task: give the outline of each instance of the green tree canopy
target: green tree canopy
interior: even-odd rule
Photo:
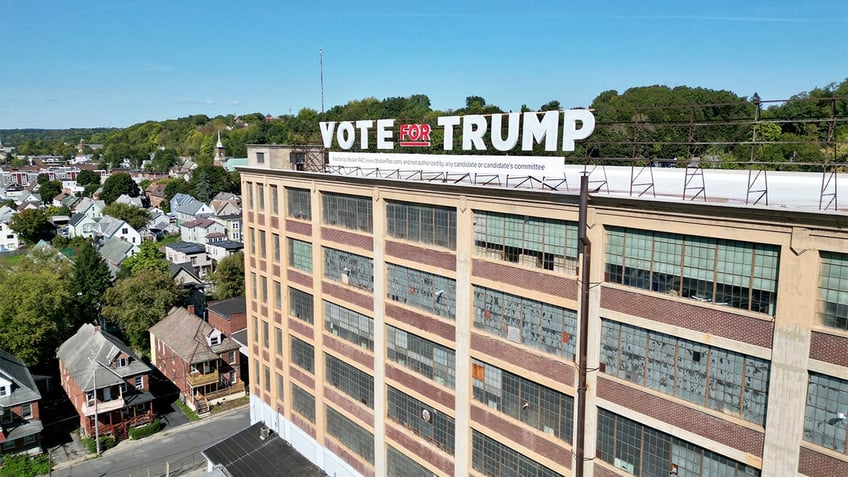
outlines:
[[[44,203],[48,203],[52,202],[53,198],[62,193],[63,191],[62,183],[57,180],[53,180],[44,182],[39,185],[38,192],[41,198]]]
[[[112,175],[104,181],[100,197],[106,204],[110,204],[123,194],[127,194],[131,197],[137,197],[140,193],[138,186],[129,174],[125,173],[117,173]]]
[[[81,187],[84,187],[90,184],[95,184],[99,185],[101,180],[99,174],[93,171],[94,170],[84,169],[79,172],[76,179],[77,185]]]
[[[127,204],[114,202],[105,207],[102,214],[107,215],[124,220],[131,226],[137,230],[138,230],[145,226],[150,219],[150,213],[145,209]]]
[[[216,195],[221,192],[233,192],[237,190],[236,185],[232,182],[232,178],[229,174],[223,167],[211,165],[199,166],[192,172],[192,176],[189,182],[193,196],[203,202],[208,202]]]
[[[0,347],[12,353],[29,366],[45,362],[53,357],[54,351],[69,328],[67,305],[71,302],[71,293],[69,289],[67,277],[71,275],[71,262],[51,247],[35,248],[13,268],[7,267],[0,269],[0,316],[4,316],[0,323]]]
[[[167,273],[169,268],[168,263],[164,258],[164,254],[159,250],[156,242],[149,240],[144,240],[140,247],[140,251],[122,262],[120,277],[133,276],[145,271],[158,271]]]
[[[71,317],[71,329],[76,330],[84,323],[96,323],[99,318],[100,302],[104,293],[111,285],[111,275],[105,262],[95,249],[91,242],[86,241],[80,248],[73,261],[73,269],[70,282],[70,290],[75,301],[76,315]]]
[[[224,299],[243,295],[245,286],[244,255],[241,251],[237,253],[223,258],[218,264],[214,272],[210,273],[210,280],[214,286],[214,290],[213,295],[215,299]]]
[[[132,276],[118,280],[103,294],[102,307],[102,316],[118,327],[127,338],[134,349],[144,351],[149,350],[149,340],[148,329],[161,320],[172,307],[182,304],[185,295],[182,289],[170,277],[167,271],[155,270],[143,270]]]
[[[12,216],[9,225],[11,229],[19,234],[20,238],[29,244],[33,244],[41,240],[50,240],[53,232],[53,226],[49,222],[44,212],[39,209],[26,209]]]

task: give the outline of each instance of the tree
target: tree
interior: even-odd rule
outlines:
[[[29,366],[35,365],[51,359],[63,333],[68,329],[68,313],[67,306],[71,299],[67,277],[71,272],[71,262],[51,247],[33,249],[15,268],[5,268],[0,271],[0,314],[3,318],[0,322],[0,347],[12,353]]]
[[[220,192],[232,192],[237,189],[232,182],[232,178],[223,167],[211,165],[203,165],[198,167],[193,171],[189,184],[191,188],[192,195],[199,200],[203,202],[207,202]]]
[[[63,205],[61,206],[50,205],[44,209],[45,216],[49,218],[58,215],[62,215],[69,216],[71,215],[69,207]]]
[[[106,204],[110,204],[116,200],[121,194],[126,194],[132,197],[137,197],[140,193],[138,186],[129,174],[123,173],[117,173],[112,175],[104,181],[100,197]]]
[[[100,304],[101,297],[111,285],[111,274],[105,262],[95,249],[91,242],[86,242],[80,249],[73,261],[73,270],[71,277],[70,290],[75,301],[76,314],[71,318],[70,329],[75,330],[84,323],[96,323],[99,318]]]
[[[38,209],[27,209],[12,216],[9,225],[11,229],[19,234],[20,238],[29,244],[33,244],[41,240],[50,240],[53,231],[53,227],[49,222],[43,211]]]
[[[141,245],[139,252],[132,256],[124,260],[121,266],[121,277],[132,276],[136,275],[144,271],[155,271],[168,272],[168,262],[164,260],[164,255],[159,250],[155,242],[150,240],[144,240]]]
[[[214,286],[214,291],[213,295],[215,299],[224,299],[243,295],[245,286],[244,255],[242,251],[224,258],[218,263],[216,270],[210,276],[210,280]]]
[[[50,178],[48,174],[45,173],[41,173],[37,175],[36,180],[37,184],[42,185],[50,181]]]
[[[49,181],[40,184],[38,190],[40,196],[43,202],[48,203],[52,201],[54,197],[55,197],[63,192],[63,187],[61,182],[57,180]]]
[[[76,179],[77,185],[81,187],[84,187],[90,184],[94,184],[99,185],[101,179],[98,173],[88,169],[84,169],[79,172]]]
[[[184,298],[184,292],[170,277],[167,271],[153,270],[143,270],[131,276],[119,280],[103,294],[102,316],[119,327],[134,349],[141,351],[149,350],[149,338],[147,330],[162,319],[172,307],[180,305]]]
[[[105,207],[103,210],[103,214],[123,220],[127,222],[131,226],[137,230],[145,226],[150,219],[150,213],[145,209],[127,204],[113,202]]]

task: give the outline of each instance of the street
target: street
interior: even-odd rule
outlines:
[[[249,426],[249,407],[245,406],[234,411],[172,428],[138,441],[124,441],[114,448],[106,451],[98,458],[60,467],[52,472],[52,476],[65,477],[158,477],[165,476],[167,467],[170,477],[184,475],[191,471],[205,467],[206,463],[200,452],[211,445]]]

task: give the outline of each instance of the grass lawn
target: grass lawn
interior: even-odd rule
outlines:
[[[173,404],[178,408],[188,417],[189,421],[196,421],[200,419],[196,412],[191,409],[178,398]]]
[[[21,254],[4,254],[0,255],[0,265],[7,266],[15,266],[27,255],[24,253]]]

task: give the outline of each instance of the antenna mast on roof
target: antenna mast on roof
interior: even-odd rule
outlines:
[[[323,49],[319,47],[319,55],[320,77],[321,99],[321,112],[323,116],[324,110],[324,91],[323,68]]]

